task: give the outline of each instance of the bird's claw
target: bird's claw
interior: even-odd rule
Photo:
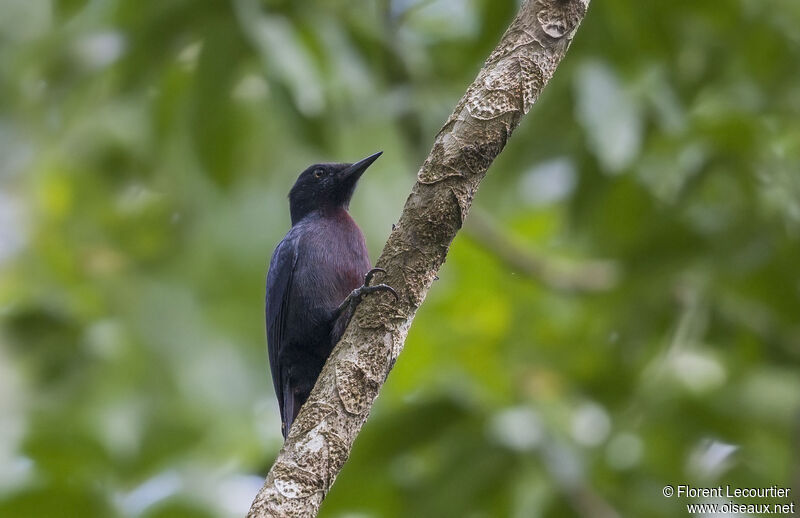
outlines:
[[[399,296],[395,290],[390,286],[382,283],[370,286],[370,283],[377,272],[386,273],[385,269],[379,268],[372,268],[365,276],[364,284],[351,292],[339,306],[335,311],[335,315],[341,315],[348,307],[350,312],[352,312],[365,295],[384,291],[389,292],[394,298],[396,302],[399,301]]]
[[[365,276],[363,287],[358,288],[359,294],[358,293],[359,298],[366,294],[384,291],[388,291],[394,297],[395,301],[399,301],[399,297],[396,291],[391,286],[382,283],[370,287],[370,283],[376,273],[381,273],[385,274],[386,270],[382,268],[376,267],[370,270]]]
[[[376,267],[370,270],[365,274],[364,283],[364,287],[368,287],[369,286],[371,281],[375,274],[380,272],[381,273],[385,274],[386,270],[382,268]]]

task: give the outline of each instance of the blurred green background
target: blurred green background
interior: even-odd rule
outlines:
[[[352,161],[382,149],[385,154],[363,178],[350,211],[365,231],[373,260],[377,257],[434,136],[510,21],[519,4],[512,0],[263,1],[0,0],[0,517],[242,517],[281,445],[278,411],[268,371],[263,318],[264,282],[268,257],[289,226],[286,194],[300,170],[316,161]],[[800,3],[795,0],[675,1],[595,0],[566,59],[487,177],[471,215],[415,322],[404,350],[320,515],[328,517],[681,517],[689,500],[660,496],[664,484],[786,486],[800,492]]]

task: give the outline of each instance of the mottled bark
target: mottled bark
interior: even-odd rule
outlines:
[[[358,308],[350,325],[325,366],[308,401],[304,405],[262,488],[252,504],[248,517],[314,517],[342,467],[380,389],[403,347],[411,323],[445,259],[450,245],[468,212],[474,195],[490,164],[501,151],[523,115],[528,112],[563,57],[588,7],[588,0],[526,0],[505,34],[437,136],[432,150],[419,171],[415,185],[377,263],[389,273],[380,280],[394,287],[400,296],[399,303],[386,294],[369,296]]]

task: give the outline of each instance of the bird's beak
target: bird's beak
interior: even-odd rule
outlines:
[[[382,155],[382,151],[379,151],[357,162],[340,172],[338,176],[340,180],[348,180],[354,183],[358,180],[365,170],[376,160]]]

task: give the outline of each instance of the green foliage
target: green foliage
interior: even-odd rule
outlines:
[[[263,282],[269,253],[288,227],[286,193],[299,170],[318,160],[352,161],[380,149],[386,153],[362,181],[352,207],[376,258],[434,135],[516,11],[514,0],[341,2],[1,0],[0,35],[0,516],[242,516],[281,444],[277,407],[269,380],[263,329]],[[475,203],[533,263],[586,269],[600,259],[615,272],[602,290],[561,289],[549,265],[536,275],[521,272],[466,224],[415,322],[408,343],[322,512],[322,516],[598,516],[608,506],[623,516],[685,516],[684,500],[662,498],[664,484],[791,486],[798,475],[800,327],[800,95],[800,4],[792,0],[727,0],[712,3],[596,1],[556,76],[495,164]]]

